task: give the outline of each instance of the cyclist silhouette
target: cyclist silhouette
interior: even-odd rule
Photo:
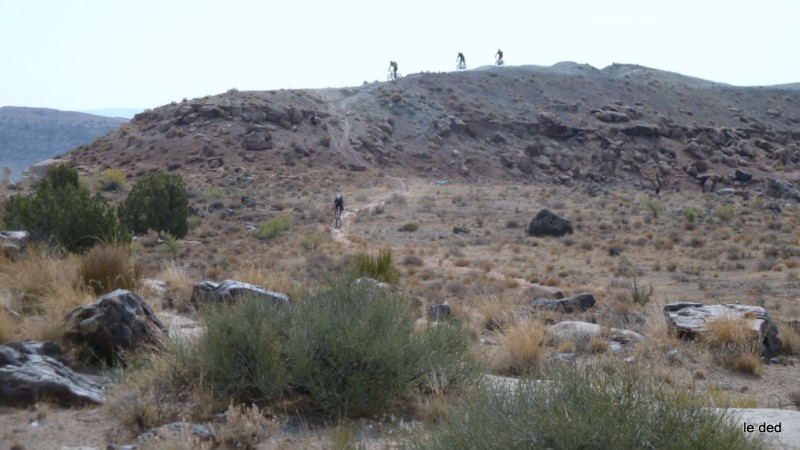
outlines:
[[[398,66],[397,62],[393,61],[390,61],[390,68],[391,74],[390,79],[397,80],[398,78]]]
[[[499,49],[498,50],[495,56],[496,56],[496,65],[498,65],[499,66],[504,64],[503,57],[503,51]]]
[[[459,52],[457,58],[457,69],[462,70],[466,69],[465,57],[464,57],[463,53]]]

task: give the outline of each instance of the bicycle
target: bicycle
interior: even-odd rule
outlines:
[[[463,71],[467,69],[465,62],[459,62],[457,65],[457,71]]]
[[[387,81],[396,81],[400,79],[401,78],[401,74],[390,69],[387,77]]]
[[[504,62],[502,58],[498,58],[496,61],[496,66],[501,67],[499,66],[504,66]]]
[[[340,228],[341,220],[341,215],[342,209],[340,208],[335,208],[334,211],[334,216],[333,220],[335,229],[339,229]]]

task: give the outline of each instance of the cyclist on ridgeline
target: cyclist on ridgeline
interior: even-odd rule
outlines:
[[[503,63],[503,53],[499,48],[496,54],[497,62],[498,65],[502,65]]]
[[[398,66],[396,61],[390,61],[390,70],[392,71],[393,79],[397,79]]]
[[[464,53],[459,52],[457,58],[457,62],[459,66],[466,66],[465,62],[465,58],[463,54]]]

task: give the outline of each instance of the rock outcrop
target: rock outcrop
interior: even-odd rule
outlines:
[[[75,308],[68,313],[65,319],[64,341],[77,349],[80,356],[87,361],[112,363],[114,359],[122,353],[134,351],[145,345],[157,345],[167,334],[167,330],[144,300],[134,293],[127,290],[118,289],[99,298],[90,304]]]
[[[643,340],[644,338],[641,334],[631,331],[622,329],[606,327],[599,325],[585,322],[575,321],[566,321],[555,324],[547,329],[547,340],[549,345],[557,346],[564,342],[568,341],[573,343],[577,349],[582,350],[589,349],[590,341],[594,338],[599,338],[607,341],[608,347],[611,351],[616,352],[623,351],[629,349]]]
[[[270,291],[258,286],[234,280],[226,280],[221,283],[217,283],[209,280],[204,280],[194,286],[191,299],[191,303],[194,307],[199,308],[204,304],[217,303],[234,303],[243,298],[247,298],[256,299],[280,305],[288,304],[290,298],[286,294]]]
[[[570,313],[584,311],[593,308],[596,302],[595,297],[590,293],[580,293],[574,296],[561,299],[541,298],[537,298],[530,303],[530,306],[535,309],[540,309],[559,310],[566,313]]]
[[[573,228],[571,223],[567,220],[553,213],[547,209],[542,209],[531,221],[527,230],[528,235],[533,236],[553,236],[558,237],[573,233]]]
[[[73,406],[87,404],[99,404],[103,402],[103,388],[85,376],[75,372],[67,366],[69,362],[63,355],[60,346],[53,342],[44,342],[26,341],[7,343],[0,346],[0,404],[14,406],[29,406],[43,399],[51,400],[63,406]]]
[[[780,353],[782,344],[778,336],[778,328],[762,307],[733,304],[704,305],[699,303],[687,302],[677,302],[664,305],[663,310],[668,325],[678,337],[692,339],[701,336],[706,332],[709,323],[724,319],[732,319],[744,321],[750,329],[757,333],[757,338],[763,343],[762,356],[771,357]]]

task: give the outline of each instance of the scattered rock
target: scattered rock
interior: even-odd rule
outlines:
[[[559,310],[566,313],[569,313],[585,311],[594,307],[596,301],[593,295],[587,292],[588,293],[581,293],[574,296],[561,299],[539,298],[533,300],[530,304],[531,307],[541,309]]]
[[[471,230],[469,228],[461,226],[455,226],[453,229],[453,233],[456,234],[467,234],[471,232]]]
[[[262,132],[253,132],[247,135],[246,135],[243,141],[243,145],[246,150],[260,151],[261,150],[271,149],[272,147],[270,136],[268,133]]]
[[[601,338],[607,341],[610,349],[614,352],[626,350],[642,341],[644,338],[641,334],[631,331],[622,329],[605,327],[600,325],[585,322],[575,321],[565,321],[556,324],[548,328],[547,333],[547,340],[549,345],[556,347],[563,342],[569,341],[573,343],[578,350],[587,349],[590,340],[594,338]]]
[[[706,305],[690,302],[678,302],[665,305],[663,309],[668,326],[681,338],[694,339],[706,332],[708,323],[725,318],[745,321],[750,329],[756,332],[759,340],[763,343],[762,356],[771,357],[779,354],[781,349],[781,340],[777,337],[778,329],[765,310],[760,307],[735,304],[726,304]]]
[[[533,236],[554,236],[558,237],[573,233],[573,228],[570,222],[551,212],[547,209],[542,209],[531,221],[527,230],[528,235]]]
[[[89,304],[75,308],[68,313],[65,319],[65,332],[63,337],[66,342],[77,348],[79,355],[88,361],[111,363],[120,352],[132,352],[145,345],[158,345],[167,334],[167,330],[144,300],[134,293],[127,290],[118,289],[101,297]]]
[[[284,305],[289,303],[289,297],[285,294],[266,290],[258,286],[234,280],[226,280],[221,283],[217,283],[209,280],[204,280],[194,285],[191,299],[191,303],[196,309],[207,303],[234,303],[243,298],[248,298],[260,300],[278,305]]]
[[[777,179],[769,179],[766,195],[775,198],[780,198],[791,199],[800,202],[800,190],[794,187],[793,184],[785,180]]]
[[[60,346],[54,342],[44,342],[26,341],[0,344],[0,404],[23,407],[32,405],[43,399],[53,400],[60,405],[67,407],[88,404],[101,404],[103,400],[103,388],[85,376],[75,372],[68,367],[69,360],[64,357]]]
[[[428,316],[431,320],[438,321],[445,320],[449,318],[451,314],[451,310],[449,306],[447,300],[441,304],[437,305],[431,307],[427,309]]]
[[[0,231],[0,249],[6,258],[12,261],[18,257],[25,249],[29,240],[29,233],[25,231]]]
[[[739,169],[737,169],[734,174],[734,178],[735,180],[743,183],[750,182],[752,179],[752,174],[749,173]]]

